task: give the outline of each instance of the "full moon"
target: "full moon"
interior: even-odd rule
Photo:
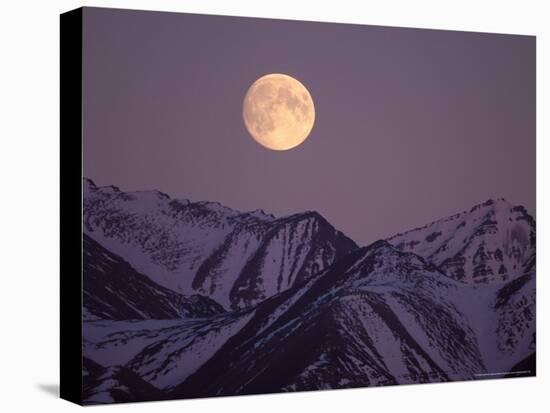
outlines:
[[[313,100],[309,92],[304,85],[294,78],[284,74],[268,74],[257,79],[249,88],[245,96],[243,104],[243,117],[245,125],[249,133],[258,143],[271,150],[283,151],[291,149],[301,144],[309,135],[313,127],[315,119],[315,110]]]

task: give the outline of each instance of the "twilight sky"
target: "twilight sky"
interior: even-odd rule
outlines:
[[[487,199],[502,197],[535,213],[535,37],[320,23],[88,8],[84,11],[84,47],[83,56],[84,174],[100,185],[117,185],[123,190],[157,189],[177,198],[216,201],[242,211],[261,209],[279,216],[306,210],[317,210],[335,226],[362,245],[464,210]],[[316,122],[310,137],[297,148],[282,152],[266,150],[249,136],[242,121],[242,102],[249,85],[262,75],[276,72],[291,75],[307,86],[315,102]]]

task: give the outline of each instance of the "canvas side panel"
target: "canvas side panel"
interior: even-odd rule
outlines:
[[[82,114],[81,108],[82,94],[82,33],[83,9],[77,9],[60,15],[60,196],[60,397],[80,405],[82,401],[82,223]]]

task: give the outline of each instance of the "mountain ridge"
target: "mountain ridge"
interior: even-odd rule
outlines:
[[[335,228],[316,211],[307,211],[279,218],[255,212],[242,213],[217,203],[179,201],[156,191],[124,192],[115,187],[98,187],[90,180],[86,180],[84,195],[84,231],[106,248],[125,259],[138,271],[153,277],[153,281],[182,294],[198,293],[210,297],[228,309],[236,309],[253,305],[274,294],[292,286],[294,282],[311,276],[358,246],[353,241]],[[270,273],[278,273],[277,279],[273,280]]]
[[[130,265],[119,257],[105,249],[88,235],[83,234],[83,303],[84,319],[108,319],[117,320],[140,319],[171,319],[183,317],[208,317],[224,312],[223,307],[211,299],[200,295],[184,296],[161,286],[155,283],[148,277],[135,271]]]
[[[432,222],[423,226],[391,236],[387,240],[401,250],[415,252],[437,265],[452,278],[468,283],[481,283],[510,280],[522,275],[525,271],[535,252],[535,221],[522,206],[515,206],[502,199],[489,200],[470,209]]]
[[[475,380],[497,372],[503,377],[534,374],[535,364],[536,285],[535,222],[525,209],[502,200],[484,202],[471,209],[365,246],[358,246],[313,210],[276,218],[261,213],[239,213],[218,203],[179,201],[153,191],[126,193],[110,186],[87,199],[86,232],[109,252],[113,245],[121,257],[138,248],[150,253],[147,263],[156,257],[170,268],[178,268],[178,258],[188,263],[191,274],[190,285],[194,292],[217,297],[221,290],[228,310],[205,318],[184,318],[177,320],[86,320],[84,356],[104,366],[116,380],[121,370],[130,372],[168,397],[182,398],[342,388],[458,380]],[[501,264],[507,267],[505,275],[497,270]],[[189,238],[177,238],[184,228]],[[132,379],[138,388],[143,385]]]

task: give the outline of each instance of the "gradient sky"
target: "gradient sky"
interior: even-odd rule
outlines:
[[[117,185],[123,190],[157,189],[178,198],[217,201],[241,211],[263,209],[278,216],[315,209],[359,244],[366,244],[460,211],[491,198],[502,197],[535,213],[535,37],[523,36],[198,15],[86,8],[84,14],[83,86],[84,144],[84,174],[100,185]],[[269,151],[250,138],[242,121],[242,101],[249,85],[260,76],[272,72],[286,73],[300,80],[309,89],[316,106],[316,123],[309,138],[299,147],[285,152]]]

